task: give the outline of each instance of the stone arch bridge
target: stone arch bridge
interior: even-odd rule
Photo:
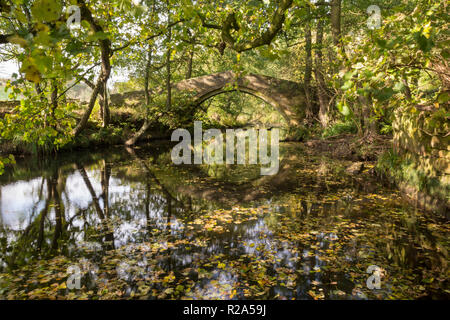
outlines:
[[[304,115],[306,103],[305,99],[304,88],[302,84],[295,82],[262,75],[250,74],[241,77],[237,77],[233,71],[228,71],[184,80],[173,85],[174,92],[193,94],[192,104],[199,105],[205,101],[217,95],[232,91],[240,91],[258,97],[278,110],[286,120],[289,126],[294,126],[299,124]],[[131,105],[140,103],[144,100],[144,95],[143,91],[135,91],[127,93],[111,95],[111,105]]]

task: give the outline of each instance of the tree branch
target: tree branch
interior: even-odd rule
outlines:
[[[250,50],[257,47],[270,44],[278,33],[282,28],[286,17],[286,10],[290,8],[293,4],[293,0],[280,0],[279,6],[275,11],[273,16],[271,20],[270,27],[259,37],[251,41],[248,41],[236,43],[236,40],[232,37],[231,32],[234,30],[240,30],[236,20],[235,13],[231,13],[226,19],[222,28],[222,39],[229,47],[237,52],[241,52]]]

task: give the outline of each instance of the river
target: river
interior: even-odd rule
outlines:
[[[449,222],[444,217],[423,212],[403,200],[398,191],[376,180],[369,174],[372,164],[366,164],[366,170],[358,175],[348,175],[345,170],[350,163],[311,153],[302,144],[282,143],[280,149],[280,170],[277,176],[260,176],[258,165],[175,165],[171,163],[169,143],[157,143],[132,150],[119,147],[106,150],[78,151],[44,159],[34,158],[21,159],[0,178],[0,298],[9,299],[342,299],[390,299],[449,298]]]

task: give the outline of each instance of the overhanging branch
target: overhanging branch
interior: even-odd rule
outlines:
[[[261,36],[256,38],[251,41],[238,42],[232,37],[231,32],[234,30],[239,30],[239,26],[235,17],[235,13],[231,13],[226,19],[223,25],[222,30],[222,40],[231,48],[237,52],[241,52],[250,50],[261,46],[270,44],[282,28],[286,17],[286,10],[290,8],[293,4],[293,0],[281,0],[278,7],[275,11],[270,22],[270,26]]]

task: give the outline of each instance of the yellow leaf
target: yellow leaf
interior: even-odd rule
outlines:
[[[26,40],[23,38],[19,36],[15,35],[12,36],[8,38],[8,40],[10,43],[17,44],[24,48],[28,45]]]

